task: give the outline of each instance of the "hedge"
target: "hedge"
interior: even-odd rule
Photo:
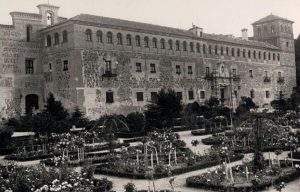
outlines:
[[[236,192],[245,191],[254,191],[263,190],[272,185],[272,183],[285,182],[289,182],[294,180],[300,177],[300,170],[295,169],[294,171],[288,174],[278,176],[278,177],[270,181],[271,180],[264,179],[266,180],[261,180],[261,183],[253,183],[254,181],[250,182],[253,184],[250,186],[234,186],[218,185],[211,183],[204,183],[200,181],[195,181],[196,176],[188,177],[186,180],[186,186],[189,187],[205,189],[209,190],[224,191],[232,191]]]
[[[134,179],[147,179],[145,174],[139,173],[133,173],[117,172],[110,170],[105,169],[109,166],[106,165],[98,165],[95,170],[95,174],[110,175],[110,176],[123,177]],[[191,166],[184,167],[175,169],[172,171],[172,175],[179,175],[185,173],[202,169],[209,167],[215,166],[219,164],[219,162],[215,161],[210,161],[206,162],[202,162],[198,164]],[[164,178],[169,176],[168,173],[157,173],[152,176],[156,179]],[[231,162],[243,159],[244,155],[243,154],[239,154],[234,157],[231,157],[230,160]]]

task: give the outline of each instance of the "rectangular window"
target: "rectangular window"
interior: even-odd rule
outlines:
[[[114,98],[113,93],[112,91],[107,91],[106,94],[106,103],[113,103],[114,102]]]
[[[34,72],[34,64],[33,66],[34,59],[25,59],[25,73],[28,74],[33,74]]]
[[[152,102],[156,102],[157,100],[157,92],[151,92],[151,100]]]
[[[142,70],[141,63],[136,63],[136,72],[142,72]]]
[[[235,77],[236,77],[237,73],[236,74],[236,69],[232,69],[232,76]]]
[[[234,97],[237,98],[238,98],[238,94],[237,90],[234,90]]]
[[[205,72],[206,76],[209,76],[210,72],[210,68],[208,67],[207,66]]]
[[[266,98],[270,98],[270,92],[268,91],[266,91]]]
[[[255,97],[255,95],[254,90],[251,90],[250,92],[250,96],[253,100]]]
[[[68,71],[68,60],[64,60],[63,63],[63,71]]]
[[[49,71],[52,71],[52,65],[53,64],[49,63]]]
[[[154,63],[151,63],[150,66],[150,73],[156,73],[156,67]]]
[[[179,75],[181,74],[181,70],[180,65],[176,65],[175,69],[176,67],[176,74]]]
[[[112,72],[111,61],[105,61],[105,65],[106,63],[105,68],[105,73],[108,74],[106,73],[111,73]]]
[[[179,97],[181,101],[182,99],[182,92],[176,92],[178,99]]]
[[[136,92],[136,98],[138,102],[143,101],[144,101],[143,92]]]
[[[253,71],[251,70],[249,70],[249,77],[253,78]]]
[[[193,100],[194,98],[194,94],[193,90],[189,90],[191,91],[188,91],[188,94],[189,100]]]
[[[193,74],[193,71],[192,66],[188,66],[188,74],[191,75]]]
[[[205,91],[200,91],[200,99],[205,99]]]

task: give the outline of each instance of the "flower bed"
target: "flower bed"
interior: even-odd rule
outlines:
[[[55,156],[59,156],[60,153],[57,151],[44,152],[42,151],[30,151],[28,152],[24,152],[16,154],[13,154],[5,156],[6,161],[7,160],[22,161],[29,161],[45,159],[52,158]],[[92,152],[107,150],[109,149],[109,146],[107,145],[100,145],[98,146],[93,147],[91,146],[86,146],[85,149],[85,153]],[[113,149],[124,147],[128,147],[129,145],[129,143],[125,143],[123,144],[119,143],[114,146],[115,148]],[[76,155],[77,153],[77,151],[71,151],[70,150],[69,155]]]
[[[249,180],[246,179],[245,170],[243,166],[236,166],[232,168],[233,172],[233,176],[235,180],[235,182],[230,181],[226,180],[226,175],[225,177],[224,169],[219,169],[212,172],[205,173],[197,176],[188,177],[186,180],[186,185],[189,187],[220,191],[237,191],[235,192],[244,191],[253,191],[262,190],[270,186],[274,183],[289,182],[294,180],[300,176],[300,170],[295,168],[284,165],[281,169],[277,167],[268,168],[256,174],[249,174]]]
[[[122,172],[117,170],[110,169],[111,166],[107,166],[107,164],[103,164],[105,165],[100,165],[96,167],[95,172],[95,174],[100,174],[109,175],[113,176],[130,178],[135,179],[146,179],[147,177],[146,173],[144,172],[132,172],[126,171]],[[217,165],[220,163],[218,160],[213,161],[212,159],[207,159],[209,160],[204,160],[200,162],[195,162],[195,164],[184,164],[180,166],[182,167],[177,167],[172,170],[172,175],[177,175],[189,172],[198,170]],[[169,176],[169,174],[166,170],[165,172],[157,172],[152,175],[156,179],[167,177]],[[231,157],[230,158],[231,161],[235,161],[239,160],[243,158],[243,154],[239,154]],[[221,159],[222,162],[225,159]]]

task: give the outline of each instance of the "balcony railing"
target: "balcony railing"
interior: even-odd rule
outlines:
[[[279,84],[283,84],[285,81],[284,77],[278,77],[277,82]]]
[[[269,77],[264,77],[264,83],[270,83],[271,82],[271,78]]]
[[[106,78],[115,77],[118,75],[112,70],[108,70],[104,71],[104,73],[102,75],[102,77],[108,77]]]

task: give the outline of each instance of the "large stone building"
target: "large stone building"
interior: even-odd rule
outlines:
[[[242,29],[242,37],[236,38],[229,35],[219,35],[204,33],[201,28],[193,25],[191,29],[186,30],[85,14],[81,14],[69,19],[59,17],[58,13],[59,7],[46,4],[38,5],[39,14],[16,12],[10,13],[13,21],[12,25],[0,25],[0,51],[1,55],[0,100],[1,115],[5,117],[15,115],[33,107],[41,110],[49,92],[53,93],[67,108],[71,109],[76,106],[81,107],[89,117],[94,118],[106,113],[127,113],[134,110],[142,110],[149,100],[154,100],[158,91],[162,88],[173,88],[182,99],[183,103],[203,102],[212,96],[220,98],[226,106],[235,107],[242,96],[252,97],[259,106],[267,105],[280,94],[289,96],[296,84],[295,59],[292,21],[274,15],[270,15],[253,23],[254,36],[250,38],[247,34],[247,29]]]

